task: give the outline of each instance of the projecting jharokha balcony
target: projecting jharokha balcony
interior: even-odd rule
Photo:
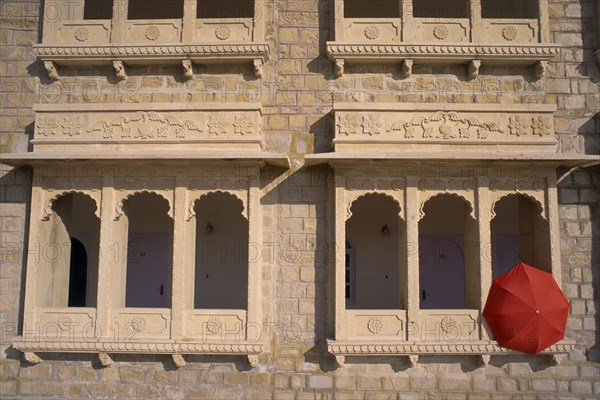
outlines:
[[[346,61],[350,63],[380,62],[384,61],[402,63],[404,76],[411,76],[413,63],[469,63],[469,76],[473,79],[477,77],[482,63],[536,65],[536,74],[539,78],[544,75],[547,64],[558,52],[558,48],[550,43],[547,0],[378,0],[370,2],[363,2],[356,0],[335,0],[335,40],[327,43],[327,52],[330,59],[335,62],[337,75],[343,75]]]
[[[261,77],[263,63],[268,59],[269,47],[264,40],[264,9],[263,0],[194,1],[182,0],[169,1],[169,6],[165,7],[163,2],[155,0],[77,0],[69,2],[46,2],[42,45],[35,46],[36,55],[44,62],[52,79],[58,79],[57,65],[105,65],[114,62],[117,76],[122,79],[126,76],[124,63],[133,62],[137,64],[164,63],[182,63],[186,77],[191,78],[193,74],[192,63],[228,62],[249,62],[253,64],[256,76]]]

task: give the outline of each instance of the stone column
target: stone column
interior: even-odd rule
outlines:
[[[186,218],[187,176],[179,176],[176,178],[173,209],[174,230],[173,228],[172,281],[171,322],[171,339],[180,339],[183,335],[183,324],[185,303],[186,287],[186,254],[193,249],[187,246]]]
[[[413,340],[417,338],[413,336],[414,332],[409,325],[414,324],[419,322],[419,318],[420,296],[419,292],[420,288],[419,281],[419,211],[418,178],[414,176],[408,176],[406,180],[405,202],[406,216],[406,235],[407,273],[408,300],[407,303],[408,319],[407,340]]]
[[[491,212],[489,198],[489,179],[485,177],[477,177],[477,188],[476,199],[478,223],[479,235],[479,256],[480,284],[481,288],[480,293],[480,310],[482,311],[486,301],[492,281],[492,266],[491,225]],[[490,339],[487,331],[480,325],[480,339]]]

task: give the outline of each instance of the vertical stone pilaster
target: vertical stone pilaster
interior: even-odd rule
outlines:
[[[112,271],[116,264],[115,259],[124,256],[120,247],[115,248],[115,244],[113,240],[113,221],[115,190],[114,188],[115,182],[113,175],[105,175],[103,178],[103,184],[100,211],[100,238],[99,245],[102,250],[99,254],[98,273],[98,283],[96,321],[97,334],[102,334],[103,337],[111,337],[110,328],[112,287],[111,283]]]
[[[185,305],[186,257],[186,253],[190,251],[190,247],[186,246],[186,207],[187,177],[183,176],[178,176],[175,181],[175,186],[173,208],[174,227],[173,232],[172,294],[171,325],[171,339],[180,339],[183,335],[183,317]]]
[[[479,239],[480,286],[481,290],[480,295],[480,311],[485,305],[492,281],[492,248],[491,244],[492,240],[491,235],[491,214],[489,198],[489,179],[485,177],[477,177],[477,189],[476,198]],[[487,331],[480,325],[480,339],[490,339]]]
[[[546,199],[546,218],[548,222],[550,241],[550,254],[552,274],[557,282],[562,282],[561,252],[560,245],[560,241],[558,203],[556,176],[554,175],[549,175],[546,179],[547,192]]]
[[[406,213],[406,223],[407,229],[406,236],[407,272],[408,302],[407,301],[408,319],[409,324],[418,322],[419,318],[420,291],[419,276],[419,209],[418,178],[414,176],[407,176],[406,181],[405,203]],[[412,331],[409,326],[407,330],[408,340],[416,339],[411,336]]]
[[[346,236],[345,227],[347,215],[347,205],[345,199],[345,177],[336,170],[335,181],[335,202],[336,206],[335,219],[335,235],[336,239],[335,256],[335,296],[334,300],[335,304],[335,336],[336,340],[345,340],[347,337],[345,311],[346,313],[345,296],[345,238]]]
[[[257,261],[250,263],[250,247],[248,250],[248,314],[245,335],[245,339],[248,339],[248,334],[250,326],[260,331],[262,323],[261,300],[260,294],[262,278],[262,261],[259,257]],[[249,245],[262,245],[261,226],[262,217],[260,199],[260,190],[259,173],[260,167],[258,166],[252,168],[252,175],[248,177],[248,211],[247,209],[249,236]]]

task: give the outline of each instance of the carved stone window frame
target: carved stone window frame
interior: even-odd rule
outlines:
[[[355,19],[345,20],[344,15],[344,0],[334,0],[335,27],[334,31],[335,39],[327,43],[327,55],[336,67],[335,73],[337,77],[343,76],[346,63],[396,63],[401,65],[404,78],[410,77],[414,63],[420,64],[443,63],[468,65],[468,74],[471,79],[476,79],[482,63],[493,65],[501,64],[508,65],[520,64],[536,66],[536,75],[538,79],[543,77],[548,62],[558,54],[559,48],[551,43],[548,21],[548,0],[539,0],[539,17],[535,20],[490,20],[482,18],[481,7],[481,0],[470,0],[470,17],[466,19],[413,18],[413,0],[401,0],[402,14],[398,22],[387,19]]]
[[[491,222],[496,202],[510,194],[521,194],[533,199],[541,208],[549,227],[551,246],[552,274],[560,286],[562,281],[561,272],[556,176],[554,168],[542,167],[526,178],[515,178],[514,172],[518,170],[518,165],[507,167],[509,172],[493,169],[500,175],[496,178],[475,174],[467,178],[458,178],[443,171],[485,171],[487,167],[476,163],[463,165],[444,161],[429,165],[424,162],[381,161],[376,169],[361,167],[355,160],[329,161],[335,170],[335,236],[336,250],[333,291],[335,334],[328,342],[328,349],[342,366],[346,357],[355,356],[407,356],[414,365],[420,355],[479,355],[486,364],[493,355],[511,354],[509,350],[503,349],[492,339],[481,316],[492,280],[492,263],[487,250],[491,243]],[[406,223],[406,243],[408,300],[406,310],[347,310],[345,300],[345,224],[349,208],[358,193],[382,193],[398,200]],[[478,309],[452,310],[424,310],[419,308],[419,223],[425,202],[435,196],[444,193],[459,195],[472,205],[472,212],[477,224],[479,243],[479,305]],[[445,327],[460,326],[470,320],[475,330],[465,336],[444,339],[440,332]],[[380,326],[396,319],[405,324],[396,338],[381,335],[377,329],[368,329],[370,324]],[[560,359],[573,348],[574,342],[565,340],[549,348],[546,353]],[[437,171],[438,176],[433,179],[410,173],[419,170]],[[431,338],[432,333],[441,335]],[[454,334],[448,330],[447,335]]]
[[[240,199],[244,205],[244,215],[248,220],[248,244],[262,244],[259,171],[264,163],[257,161],[241,161],[224,164],[223,175],[213,179],[207,177],[207,171],[214,171],[213,163],[195,161],[193,165],[161,167],[147,160],[136,166],[134,175],[119,176],[119,166],[111,163],[76,163],[70,166],[56,165],[46,168],[40,166],[34,169],[29,245],[31,250],[27,262],[23,335],[15,340],[13,346],[25,353],[26,360],[40,362],[36,352],[97,353],[105,366],[113,362],[109,354],[169,354],[177,366],[185,365],[184,354],[246,355],[253,366],[257,366],[259,354],[265,351],[266,342],[262,331],[261,270],[262,258],[248,260],[248,304],[243,313],[233,310],[193,310],[194,280],[189,278],[195,268],[192,255],[195,251],[196,243],[190,240],[190,232],[196,229],[195,215],[191,211],[196,199],[205,194],[219,191],[229,193]],[[95,308],[39,308],[36,298],[37,274],[40,253],[34,251],[40,242],[39,233],[53,202],[62,195],[71,192],[87,194],[96,202],[100,220],[100,250],[97,304]],[[127,218],[123,216],[122,203],[134,194],[143,192],[157,193],[169,202],[169,215],[174,219],[172,278],[172,305],[170,309],[138,308],[124,308],[124,281],[121,274],[126,267],[125,249],[117,246],[127,242]],[[232,319],[240,324],[235,332],[218,330]],[[98,170],[113,172],[90,179],[85,173]],[[200,334],[190,334],[190,324],[199,324]],[[157,173],[151,177],[142,171],[154,169]],[[55,178],[56,172],[69,178]]]
[[[112,20],[83,20],[84,0],[76,0],[65,5],[54,3],[47,4],[44,19],[42,44],[34,45],[34,52],[43,62],[52,81],[59,79],[59,66],[82,65],[98,66],[113,65],[118,79],[126,80],[126,65],[130,62],[137,64],[181,64],[187,79],[194,78],[193,64],[218,62],[241,63],[251,63],[257,77],[262,77],[262,66],[269,58],[270,49],[265,37],[266,20],[269,14],[264,0],[255,0],[255,9],[260,11],[252,18],[219,21],[219,25],[207,24],[196,18],[197,0],[184,0],[183,19],[127,20],[128,0],[114,0]]]

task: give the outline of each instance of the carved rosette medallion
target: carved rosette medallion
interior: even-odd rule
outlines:
[[[69,330],[71,325],[72,325],[72,322],[70,318],[66,316],[62,316],[58,318],[57,323],[60,329],[64,331],[68,331]]]
[[[231,36],[231,32],[228,26],[219,26],[215,31],[215,36],[220,40],[226,40]]]
[[[360,125],[360,122],[355,115],[351,114],[340,116],[338,121],[338,125],[339,133],[345,135],[356,134],[357,130]]]
[[[75,39],[81,42],[87,41],[89,39],[90,35],[90,33],[88,29],[81,27],[76,30],[74,34]]]
[[[158,28],[155,26],[149,26],[145,31],[145,36],[148,40],[153,41],[157,40],[160,36],[160,32]]]
[[[434,28],[433,33],[433,35],[439,40],[444,40],[448,38],[449,34],[449,30],[447,26],[443,25],[438,25]]]
[[[512,41],[516,39],[517,37],[517,29],[513,26],[506,26],[502,31],[502,35],[506,41]]]
[[[441,330],[445,333],[455,332],[456,331],[458,326],[456,321],[454,318],[450,317],[445,317],[440,321],[440,326]]]
[[[134,331],[139,332],[145,330],[146,326],[146,321],[144,317],[140,316],[135,316],[131,321],[131,326]]]
[[[368,330],[373,334],[379,334],[382,332],[383,328],[383,324],[381,320],[378,318],[374,317],[368,320],[367,326]]]
[[[215,317],[213,317],[208,320],[206,324],[207,331],[212,334],[216,334],[220,332],[221,330],[222,321],[219,319]]]
[[[248,134],[252,134],[254,130],[254,123],[246,114],[241,116],[236,116],[233,124],[235,133],[243,135]]]
[[[364,33],[367,38],[371,40],[377,39],[380,35],[380,32],[378,27],[374,25],[370,25],[365,28]]]
[[[40,118],[36,125],[36,133],[45,136],[52,135],[56,135],[56,131],[59,125],[57,118],[53,117],[47,117],[45,118]]]
[[[372,115],[368,115],[363,117],[362,125],[364,134],[372,135],[375,134],[381,134],[384,125],[380,118]]]

